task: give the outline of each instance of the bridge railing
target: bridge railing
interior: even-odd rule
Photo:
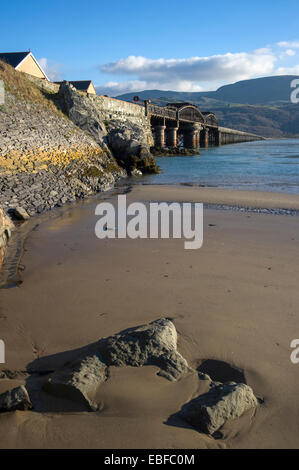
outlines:
[[[185,107],[179,111],[179,118],[181,121],[194,122],[200,123],[204,123],[204,118],[201,114],[199,110],[194,108],[195,107]]]
[[[185,109],[180,112],[180,111],[166,107],[162,107],[157,105],[149,104],[148,110],[150,114],[156,116],[175,120],[179,120],[187,122],[196,122],[203,123],[205,118],[197,115],[196,111],[192,109]]]
[[[150,114],[155,115],[161,117],[167,117],[173,119],[177,119],[177,111],[175,110],[169,109],[165,107],[161,107],[157,105],[150,104],[149,109]]]

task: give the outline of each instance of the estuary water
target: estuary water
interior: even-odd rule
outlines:
[[[198,185],[219,187],[231,189],[252,190],[299,194],[299,139],[287,139],[283,140],[268,140],[228,145],[200,150],[200,155],[196,156],[172,157],[157,157],[157,162],[162,171],[161,174],[142,177],[135,182],[153,184],[175,184],[190,183]]]

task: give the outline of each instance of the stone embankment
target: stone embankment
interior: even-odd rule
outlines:
[[[125,169],[128,173],[134,173],[135,169],[145,173],[157,173],[158,169],[153,156],[150,150],[153,144],[153,140],[150,123],[147,118],[142,113],[142,107],[135,105],[136,109],[134,115],[129,113],[125,106],[132,106],[130,103],[120,102],[103,97],[93,96],[87,96],[80,94],[71,86],[67,82],[60,86],[59,96],[62,109],[75,124],[81,129],[87,132],[101,146],[103,141],[106,142],[110,150],[120,166]]]
[[[125,175],[124,170],[119,167],[109,149],[102,139],[95,140],[91,135],[77,127],[74,123],[60,112],[36,103],[27,103],[18,99],[12,94],[6,93],[5,111],[0,110],[0,205],[6,211],[17,206],[22,206],[31,215],[89,195],[94,192],[108,189],[114,182],[118,178]]]
[[[0,206],[6,214],[12,214],[16,207],[20,207],[30,216],[88,196],[94,193],[110,189],[118,178],[125,177],[128,173],[135,174],[142,172],[157,172],[157,167],[153,157],[150,153],[151,140],[149,136],[148,126],[144,129],[142,120],[134,122],[124,120],[125,114],[114,119],[106,120],[108,116],[103,110],[103,104],[100,97],[91,98],[77,91],[67,83],[63,84],[59,90],[47,88],[46,83],[28,79],[25,75],[0,62],[0,78],[5,82],[5,104],[0,106]],[[1,244],[0,249],[2,254],[7,237],[6,227],[0,230]]]

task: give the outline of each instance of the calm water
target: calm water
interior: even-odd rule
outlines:
[[[256,190],[278,192],[295,193],[299,194],[299,139],[291,139],[287,140],[277,140],[261,141],[231,145],[201,150],[200,156],[188,157],[158,157],[157,162],[162,170],[162,174],[142,177],[137,182],[155,184],[170,184],[189,183],[235,189]]]

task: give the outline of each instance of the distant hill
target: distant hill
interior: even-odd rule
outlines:
[[[299,76],[291,75],[259,78],[241,81],[234,84],[222,86],[218,90],[209,92],[186,92],[151,90],[120,95],[116,98],[131,102],[133,97],[138,95],[140,100],[149,99],[154,103],[163,106],[169,102],[186,101],[194,103],[203,111],[209,110],[216,113],[221,125],[259,134],[269,137],[299,137],[299,104],[291,104],[290,99],[291,88],[290,84],[293,79],[299,79]]]
[[[298,79],[298,76],[287,75],[285,76],[274,76],[241,81],[234,84],[224,86],[219,88],[217,91],[208,93],[205,96],[219,100],[233,103],[256,104],[268,104],[283,101],[289,102],[291,91],[290,84],[293,79]]]

